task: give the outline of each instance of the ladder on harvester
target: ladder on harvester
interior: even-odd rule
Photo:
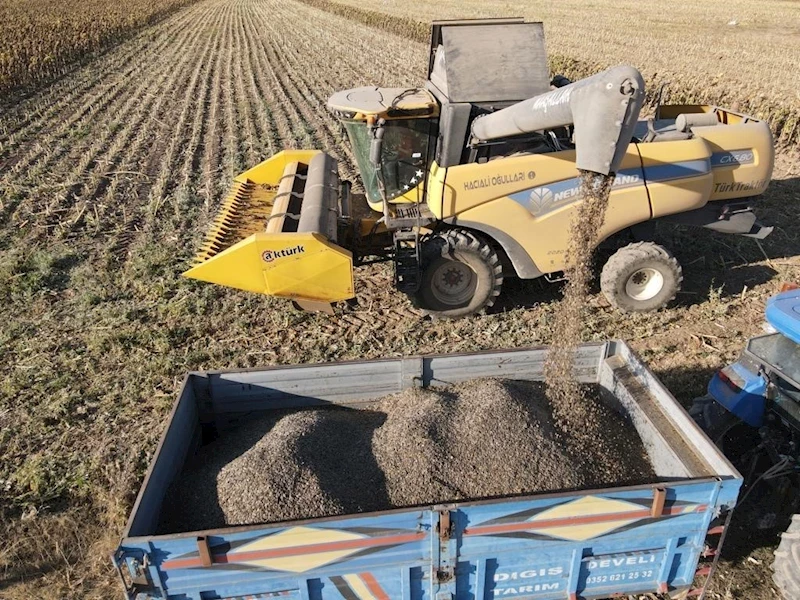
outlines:
[[[395,246],[394,250],[395,282],[396,288],[403,293],[412,294],[418,291],[421,283],[421,262],[419,236],[418,229],[407,231],[396,231],[394,237]]]

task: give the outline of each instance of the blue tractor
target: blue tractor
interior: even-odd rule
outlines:
[[[767,302],[765,334],[750,339],[738,361],[721,369],[709,383],[707,395],[695,400],[690,412],[696,421],[745,476],[745,482],[739,504],[743,504],[749,495],[760,498],[758,504],[763,510],[757,525],[766,529],[780,525],[779,515],[792,515],[776,551],[773,566],[773,580],[786,599],[800,600],[800,507],[800,290],[794,289],[775,295]]]

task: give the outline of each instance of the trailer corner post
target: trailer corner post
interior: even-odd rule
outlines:
[[[673,537],[667,540],[664,551],[664,557],[658,577],[658,592],[663,594],[668,592],[668,586],[669,574],[673,564],[678,543],[678,538]]]
[[[432,555],[438,559],[434,564],[434,571],[432,575],[432,597],[436,600],[454,600],[456,590],[456,580],[455,571],[457,560],[456,540],[452,533],[456,524],[451,513],[452,506],[439,506],[431,513],[438,521],[435,526],[436,536],[431,536],[432,544]]]
[[[568,596],[569,600],[577,600],[577,592],[581,571],[581,565],[584,557],[585,547],[573,549],[567,586]]]

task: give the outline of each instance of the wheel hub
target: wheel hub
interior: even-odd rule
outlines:
[[[456,261],[448,261],[436,269],[432,279],[432,290],[435,297],[441,302],[451,305],[458,305],[470,299],[474,293],[476,276],[473,270],[466,264]]]
[[[654,268],[646,267],[633,272],[628,278],[625,285],[625,289],[628,296],[637,301],[646,301],[652,299],[660,293],[664,286],[664,278],[660,271]]]
[[[443,281],[448,287],[453,288],[457,287],[464,279],[464,275],[459,269],[451,268],[446,271],[443,277]]]

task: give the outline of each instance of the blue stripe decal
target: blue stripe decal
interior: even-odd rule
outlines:
[[[658,183],[707,175],[711,170],[711,164],[707,158],[688,161],[650,166],[643,168],[637,168],[624,169],[618,172],[612,186],[613,190],[632,188],[644,185],[645,179],[649,183]],[[508,195],[511,199],[523,206],[535,216],[540,216],[580,199],[580,179],[575,177],[527,189]]]
[[[645,177],[648,183],[663,182],[679,179],[701,176],[709,173],[711,168],[708,158],[696,160],[644,167]]]

